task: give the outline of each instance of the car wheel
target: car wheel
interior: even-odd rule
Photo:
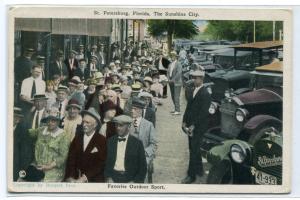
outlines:
[[[232,182],[231,164],[229,160],[224,160],[222,161],[216,165],[212,166],[209,172],[207,179],[207,184],[231,184]]]

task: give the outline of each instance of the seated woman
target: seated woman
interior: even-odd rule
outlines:
[[[115,124],[112,121],[112,120],[116,115],[117,117],[117,105],[115,105],[112,101],[108,100],[101,105],[101,109],[103,113],[103,118],[101,118],[102,125],[100,131],[98,132],[102,135],[107,139],[114,135],[116,132]]]
[[[68,137],[63,129],[59,128],[60,119],[58,114],[59,112],[57,108],[53,107],[49,112],[48,116],[41,120],[48,125],[35,129],[29,129],[29,135],[36,138],[35,151],[35,159],[33,164],[38,169],[44,172],[45,174],[43,182],[58,182],[62,181],[64,177],[65,165],[68,153],[69,147],[70,142]]]

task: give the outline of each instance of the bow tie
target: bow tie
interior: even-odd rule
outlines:
[[[123,138],[119,137],[118,140],[118,142],[125,142],[126,140],[126,138]]]

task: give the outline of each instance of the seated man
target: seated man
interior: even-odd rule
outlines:
[[[78,126],[77,132],[70,146],[67,162],[66,169],[65,180],[68,182],[82,183],[87,182],[104,182],[104,169],[106,157],[106,142],[105,137],[99,134],[99,127],[101,126],[100,117],[94,108],[89,108],[91,109],[82,111],[83,118],[82,121],[82,127]]]
[[[133,136],[129,134],[130,127],[132,122],[132,118],[125,115],[121,115],[114,118],[113,121],[116,125],[117,134],[113,136],[108,140],[107,147],[107,159],[104,173],[106,178],[107,178],[107,182],[124,183],[143,183],[145,178],[147,169],[144,148],[142,142]]]

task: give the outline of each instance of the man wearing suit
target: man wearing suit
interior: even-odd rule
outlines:
[[[68,70],[69,78],[70,79],[74,76],[74,72],[78,67],[78,62],[75,57],[76,54],[77,56],[77,52],[75,50],[71,50],[69,53],[69,57],[67,59],[66,58],[64,62],[66,65]]]
[[[164,75],[167,76],[167,69],[170,63],[170,61],[166,58],[163,56],[163,52],[161,51],[160,50],[158,59],[156,59],[154,64],[155,66],[158,70],[160,75]],[[167,85],[168,84],[164,85],[163,90],[163,98],[166,98],[167,96]]]
[[[152,178],[153,160],[155,157],[155,155],[157,148],[156,130],[151,122],[143,118],[142,115],[144,109],[146,105],[144,101],[140,99],[135,97],[132,102],[132,111],[133,125],[130,130],[130,133],[141,141],[142,141],[143,145],[145,149],[145,153],[147,164],[147,180],[150,184],[152,182]]]
[[[145,102],[145,109],[144,107],[142,117],[147,120],[151,122],[155,128],[156,122],[156,108],[153,104],[152,100],[153,96],[148,92],[143,92],[145,91],[138,93],[138,97]]]
[[[106,142],[105,137],[101,135],[98,131],[101,126],[100,117],[94,108],[89,108],[91,109],[82,111],[83,118],[82,125],[77,128],[76,136],[71,143],[68,156],[65,174],[65,181],[70,182],[80,183],[91,182],[104,182],[104,169],[107,151],[106,150]]]
[[[128,116],[124,115],[120,115],[113,118],[113,122],[115,122],[116,126],[117,134],[108,139],[107,150],[107,159],[105,169],[105,177],[107,178],[107,182],[124,183],[143,183],[145,178],[147,169],[146,162],[145,153],[143,145],[141,141],[135,137],[129,134],[130,128],[132,122],[132,118]]]
[[[174,51],[173,50],[170,54],[172,62],[170,63],[168,67],[167,76],[169,81],[169,85],[171,93],[172,100],[175,107],[174,111],[171,111],[171,114],[176,115],[180,115],[180,95],[182,84],[182,67],[180,63],[177,59],[178,57],[176,52]]]
[[[56,57],[55,61],[50,64],[49,74],[49,78],[52,79],[54,78],[54,75],[59,75],[61,82],[66,83],[68,75],[68,69],[66,65],[63,61],[64,56],[62,51],[58,51]]]
[[[87,68],[86,61],[85,59],[80,59],[79,62],[79,67],[75,69],[74,74],[74,76],[78,76],[81,80],[82,81],[87,81],[90,77],[90,70],[91,69]]]
[[[200,147],[203,135],[207,129],[209,112],[208,111],[211,103],[211,99],[210,95],[207,90],[203,85],[203,82],[205,74],[203,70],[196,70],[190,73],[194,80],[194,89],[190,91],[193,94],[190,94],[191,98],[188,98],[188,102],[183,118],[182,126],[182,130],[188,135],[189,147],[190,157],[188,170],[187,177],[182,180],[182,183],[187,184],[193,183],[196,179],[196,175],[202,176],[203,172],[202,157],[200,151]]]
[[[99,52],[98,54],[99,58],[98,56],[99,60],[99,67],[101,72],[103,71],[104,67],[106,64],[107,55],[106,54],[104,51],[104,44],[101,43],[100,46]]]

